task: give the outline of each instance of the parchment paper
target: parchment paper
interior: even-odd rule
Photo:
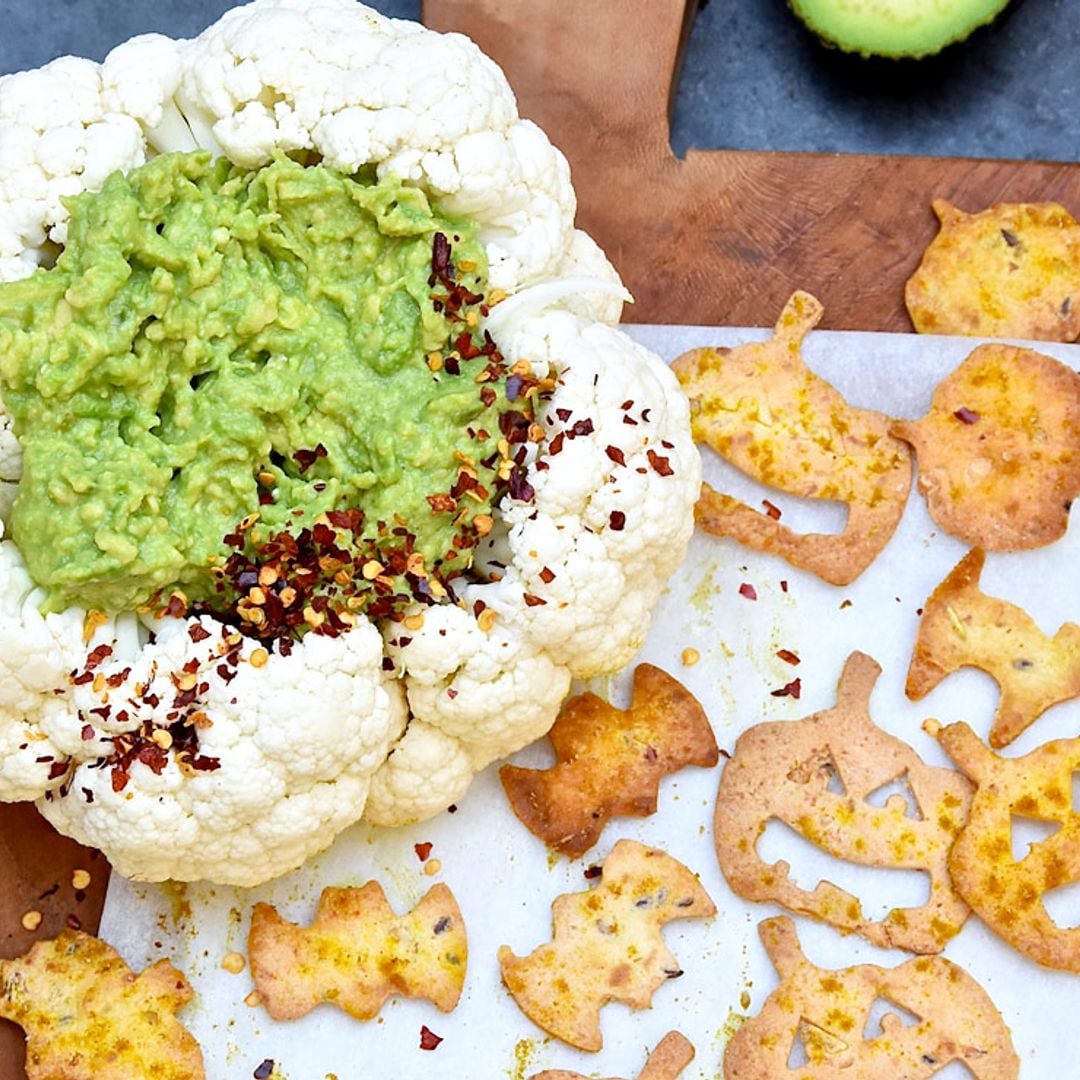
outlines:
[[[719,1077],[725,1041],[744,1016],[755,1014],[776,982],[754,928],[779,909],[735,899],[720,874],[711,843],[711,819],[719,770],[689,769],[663,782],[658,814],[648,819],[616,819],[582,861],[555,859],[509,812],[494,767],[480,777],[455,813],[397,832],[354,826],[328,852],[284,878],[258,889],[134,885],[113,876],[101,931],[137,967],[167,954],[191,979],[198,997],[184,1015],[204,1047],[210,1080],[245,1080],[268,1057],[289,1080],[447,1080],[527,1077],[545,1068],[571,1068],[592,1076],[635,1077],[662,1034],[676,1027],[693,1041],[698,1057],[683,1075],[689,1080]],[[721,746],[731,749],[740,730],[764,719],[794,719],[832,705],[843,659],[855,648],[871,653],[884,668],[870,705],[877,724],[909,741],[926,760],[947,764],[935,743],[919,729],[924,718],[966,719],[985,737],[998,699],[991,678],[971,669],[953,675],[922,703],[908,703],[902,690],[921,605],[966,549],[936,529],[914,490],[902,524],[886,551],[856,583],[840,589],[732,542],[699,535],[663,598],[642,656],[683,680],[705,705]],[[226,951],[244,951],[250,910],[256,899],[275,903],[287,918],[308,922],[322,886],[359,884],[378,878],[398,912],[411,907],[435,880],[450,884],[463,910],[470,939],[469,973],[462,1002],[451,1016],[424,1002],[392,1000],[375,1022],[359,1023],[326,1005],[299,1022],[278,1024],[242,1002],[252,988],[248,973],[229,975],[219,965]],[[653,1010],[634,1013],[615,1003],[603,1012],[604,1050],[596,1055],[581,1054],[549,1039],[521,1014],[500,984],[495,951],[507,943],[521,956],[550,938],[550,903],[558,894],[588,887],[582,870],[602,859],[621,836],[662,847],[697,871],[720,910],[716,919],[670,924],[664,934],[686,974],[656,992]],[[973,916],[945,953],[983,983],[1012,1028],[1024,1080],[1060,1080],[1080,1074],[1080,977],[1042,970],[1005,946]],[[817,331],[806,344],[806,359],[855,403],[910,418],[924,414],[934,386],[978,344],[971,339]],[[1025,606],[1047,633],[1080,616],[1080,513],[1065,539],[1038,552],[989,556],[982,589]],[[804,847],[781,849],[766,835],[768,857],[788,856],[797,882],[810,888],[823,876],[857,891],[874,913],[926,895],[921,875],[847,867]],[[715,458],[708,459],[707,479],[756,506],[768,496],[795,528],[836,531],[843,513],[757,488]],[[798,928],[809,958],[828,968],[869,961],[892,967],[905,959],[801,918]],[[668,359],[697,344],[736,344],[767,335],[761,330],[641,326],[628,331]],[[1009,749],[1012,755],[1080,730],[1080,700],[1052,709]],[[1080,888],[1065,891],[1055,913],[1064,926],[1080,924]],[[412,846],[429,841],[443,869],[428,878]],[[553,760],[545,742],[516,755],[519,763],[542,765]],[[1080,368],[1080,347],[1041,345],[1039,349]],[[626,704],[627,678],[590,687]],[[801,700],[769,696],[797,675],[803,680]],[[421,1024],[445,1039],[435,1052],[418,1049]],[[701,662],[686,668],[679,659],[687,646],[700,650]],[[795,669],[775,656],[780,648],[795,651],[803,662]],[[955,1064],[937,1075],[950,1080],[968,1074]],[[743,581],[755,586],[755,603],[738,595]]]

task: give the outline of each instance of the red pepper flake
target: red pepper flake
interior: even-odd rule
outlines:
[[[584,868],[583,875],[586,879],[592,880],[602,876],[602,867],[596,863]]]
[[[92,740],[95,736],[95,730],[91,724],[85,724],[81,730],[81,739],[84,741]]]
[[[731,753],[723,748],[719,748],[719,754],[726,760],[731,760]]]
[[[433,513],[452,512],[457,509],[457,501],[452,495],[443,493],[444,494],[427,495],[426,499],[431,507]]]
[[[268,1080],[272,1075],[275,1068],[275,1063],[273,1059],[265,1059],[261,1064],[257,1066],[253,1073],[254,1080]]]
[[[570,430],[569,437],[584,437],[590,435],[595,431],[592,419],[585,419],[575,422]]]
[[[771,696],[776,697],[790,697],[797,700],[801,697],[801,678],[796,678],[781,688],[771,692]]]
[[[753,585],[743,582],[738,589],[740,595],[749,600],[754,601],[758,600],[756,590]]]
[[[672,476],[674,471],[670,465],[669,458],[659,455],[654,450],[649,449],[646,455],[653,469],[661,476]]]
[[[649,762],[654,762],[659,758],[656,750],[653,746],[648,746],[644,753],[644,759]]]
[[[452,688],[447,688],[447,695],[451,700],[455,699],[458,695],[458,691]]]
[[[849,599],[844,599],[839,607],[840,611],[853,606],[853,602]]]
[[[420,861],[425,862],[430,856],[433,849],[433,844],[429,842],[414,844],[414,851]]]
[[[767,516],[773,520],[780,520],[782,514],[780,508],[779,508],[769,500],[762,500],[762,504],[765,509]]]
[[[555,409],[556,415],[561,422],[566,423],[572,414],[572,410],[567,408],[560,407]]]
[[[81,921],[77,915],[72,913],[66,916],[66,923],[69,928],[74,931],[82,931],[82,925]]]
[[[197,643],[207,639],[212,635],[202,625],[197,623],[190,626],[188,630],[189,637],[192,641]]]
[[[545,566],[541,570],[539,574],[540,579],[546,584],[550,584],[556,577],[555,573]]]
[[[970,425],[976,423],[980,418],[980,414],[965,407],[962,407],[954,411],[953,416],[962,423]]]
[[[326,457],[328,452],[324,445],[320,442],[313,450],[303,449],[297,450],[292,456],[297,463],[301,474],[303,474],[320,459]]]
[[[482,402],[486,407],[490,407],[495,403],[497,396],[494,388],[489,385],[484,385],[480,392],[480,398]]]
[[[69,759],[55,762],[51,765],[49,772],[49,780],[56,779],[66,774],[69,770]]]
[[[788,580],[784,579],[780,581],[780,588],[783,593],[788,593]]]
[[[618,465],[625,466],[625,456],[623,450],[613,445],[608,445],[605,450],[607,457]]]
[[[609,517],[609,522],[610,528],[614,531],[621,531],[625,528],[626,517],[625,513],[621,511],[612,511]]]
[[[801,662],[799,656],[795,653],[786,649],[780,649],[776,654],[778,658],[792,665],[797,665]]]
[[[547,601],[537,596],[524,592],[523,597],[525,604],[529,607],[542,606],[546,605]]]
[[[441,1044],[443,1038],[435,1034],[426,1025],[422,1025],[420,1033],[420,1049],[427,1051],[433,1051]]]

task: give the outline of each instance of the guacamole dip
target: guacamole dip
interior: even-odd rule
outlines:
[[[214,595],[212,570],[230,552],[225,540],[245,518],[253,536],[302,531],[328,512],[358,509],[373,545],[382,536],[409,534],[409,548],[448,574],[468,564],[467,546],[455,541],[465,517],[488,514],[494,485],[479,485],[462,512],[446,493],[460,486],[461,465],[496,455],[500,415],[510,408],[496,368],[482,390],[476,377],[491,354],[458,364],[474,352],[476,314],[439,296],[453,283],[472,305],[480,302],[486,268],[484,253],[468,223],[442,219],[417,189],[281,159],[252,172],[201,153],[167,155],[72,200],[68,243],[56,266],[0,288],[0,377],[23,449],[24,469],[9,528],[51,610],[75,605],[112,612],[128,610],[175,586],[193,598]],[[451,243],[459,278],[434,266]]]

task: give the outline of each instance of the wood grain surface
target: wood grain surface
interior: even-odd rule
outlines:
[[[775,153],[716,150],[674,156],[669,143],[669,113],[680,57],[696,5],[686,0],[424,0],[424,21],[435,29],[467,32],[506,69],[524,115],[539,123],[568,156],[579,200],[579,222],[607,251],[638,300],[626,317],[643,322],[771,325],[792,290],[805,287],[824,300],[829,327],[903,331],[911,329],[902,301],[903,284],[936,229],[929,202],[940,195],[971,211],[998,201],[1057,200],[1080,212],[1080,166],[1023,162]],[[53,936],[75,916],[88,931],[97,927],[108,872],[103,859],[56,835],[29,806],[0,806],[0,956],[20,955],[36,937]],[[22,1080],[21,1032],[5,1022],[0,1025],[0,1080]],[[70,886],[74,868],[91,870],[93,883],[81,899]],[[40,910],[45,917],[37,934],[25,932],[19,922],[27,910]]]
[[[692,151],[678,160],[669,145],[669,112],[682,49],[696,4],[687,0],[423,0],[424,21],[435,29],[464,31],[505,68],[517,94],[522,115],[537,121],[568,157],[579,202],[579,222],[605,249],[638,301],[625,315],[629,321],[771,326],[789,294],[798,286],[815,293],[825,304],[824,326],[845,329],[911,331],[903,304],[902,287],[937,228],[929,202],[939,195],[970,211],[1001,201],[1057,200],[1080,212],[1080,166],[1072,164],[718,150]]]

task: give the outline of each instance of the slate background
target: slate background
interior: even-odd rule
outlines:
[[[689,147],[844,151],[1075,160],[1080,152],[1080,110],[1073,101],[1080,78],[1080,0],[1015,0],[997,23],[934,59],[918,62],[863,61],[822,47],[787,11],[785,0],[708,0],[697,17],[677,95],[672,143],[680,155]],[[0,73],[36,66],[68,51],[100,60],[110,47],[132,34],[154,30],[181,37],[196,33],[231,5],[230,0],[4,0],[0,5]],[[377,9],[396,17],[418,17],[419,0],[368,0]]]

